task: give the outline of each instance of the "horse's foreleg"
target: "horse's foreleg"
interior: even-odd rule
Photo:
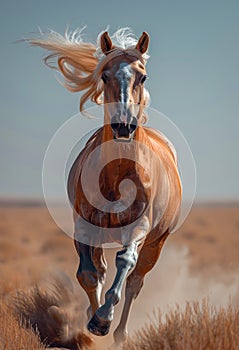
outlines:
[[[77,278],[80,284],[87,294],[90,302],[91,317],[95,312],[100,306],[100,300],[102,287],[104,283],[105,279],[106,265],[103,254],[102,249],[89,246],[79,242],[75,241],[75,245],[80,258],[80,262],[79,267],[77,271]]]
[[[166,239],[169,233],[167,232],[156,241],[149,245],[143,246],[139,254],[138,260],[135,268],[132,272],[127,279],[125,294],[125,301],[120,322],[114,333],[114,338],[116,343],[118,344],[122,342],[126,339],[127,335],[127,323],[133,300],[137,297],[143,285],[144,278],[147,273],[153,268],[159,257],[161,250]]]
[[[118,303],[121,297],[122,288],[128,272],[135,266],[137,259],[137,243],[133,242],[121,251],[117,253],[116,260],[117,273],[113,283],[110,289],[106,292],[105,297],[105,304],[100,307],[96,312],[88,324],[88,330],[94,334],[102,336],[107,334],[109,331],[110,325],[113,319],[114,310],[114,306]]]
[[[123,285],[128,273],[131,269],[135,267],[137,260],[138,256],[137,249],[140,243],[144,240],[149,228],[149,222],[147,217],[143,217],[139,224],[134,228],[133,232],[129,235],[126,234],[123,238],[125,243],[124,245],[124,249],[118,252],[116,256],[116,264],[117,272],[113,283],[110,289],[106,292],[105,297],[105,302],[96,312],[88,324],[89,331],[96,335],[100,335],[101,336],[106,335],[109,331],[110,325],[113,319],[115,305],[120,301]]]

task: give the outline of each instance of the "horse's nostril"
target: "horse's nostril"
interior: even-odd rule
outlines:
[[[136,130],[137,126],[134,124],[130,124],[129,127],[130,132],[132,132]]]
[[[111,127],[113,130],[117,130],[120,126],[120,124],[118,123],[111,123]]]
[[[113,116],[111,119],[111,125],[112,129],[117,129],[119,126],[119,122],[117,116]]]

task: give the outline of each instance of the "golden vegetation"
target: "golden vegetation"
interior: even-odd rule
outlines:
[[[73,315],[67,309],[67,304],[76,298],[69,290],[58,282],[51,293],[41,290],[37,287],[28,292],[19,292],[16,298],[10,299],[11,306],[7,305],[2,299],[0,303],[0,350],[42,350],[46,347],[62,347],[73,350],[90,349],[93,343],[91,338],[82,331],[76,332],[77,328]],[[237,350],[239,343],[239,306],[232,306],[215,308],[206,299],[202,303],[196,302],[187,303],[183,311],[179,306],[174,310],[162,315],[159,309],[154,318],[122,346],[122,350],[207,350]]]
[[[160,312],[158,312],[157,319],[146,326],[136,333],[135,337],[124,344],[123,350],[167,350],[171,349],[176,350],[237,350],[239,347],[239,307],[228,306],[227,308],[222,308],[217,309],[204,300],[202,304],[198,302],[187,303],[184,312],[179,307],[175,310],[168,313],[164,318]]]
[[[91,337],[80,330],[79,319],[82,312],[75,307],[74,302],[76,298],[65,276],[66,286],[60,281],[55,282],[51,290],[45,290],[37,286],[26,291],[17,291],[15,295],[11,295],[5,294],[0,303],[0,350],[41,350],[47,347],[62,347],[73,350],[87,349],[92,346],[92,341]]]
[[[3,350],[42,350],[46,348],[40,341],[40,339],[36,332],[34,332],[30,327],[26,328],[21,321],[17,319],[10,307],[7,306],[5,302],[2,299],[0,302],[0,349]]]
[[[19,318],[26,326],[28,325],[39,334],[40,339],[48,346],[63,347],[74,350],[85,348],[91,345],[92,343],[91,337],[85,334],[82,330],[78,330],[80,326],[76,319],[80,317],[81,311],[76,308],[73,309],[74,301],[76,297],[71,289],[71,285],[65,276],[64,283],[58,280],[53,286],[51,291],[48,291],[41,289],[37,286],[27,292],[19,291],[14,299],[14,305],[15,311]]]

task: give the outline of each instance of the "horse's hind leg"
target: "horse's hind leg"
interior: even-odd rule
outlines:
[[[153,268],[159,257],[162,248],[165,241],[169,234],[167,231],[166,233],[159,238],[155,243],[155,240],[152,244],[143,246],[139,254],[138,260],[134,270],[127,279],[125,294],[125,300],[121,318],[120,322],[114,333],[114,338],[116,343],[118,344],[122,342],[126,339],[127,335],[127,323],[133,300],[137,297],[143,285],[144,278],[147,273]]]
[[[92,247],[76,241],[75,242],[76,249],[80,258],[80,262],[79,267],[77,271],[77,278],[80,284],[87,294],[90,302],[91,316],[93,315],[100,306],[100,302],[101,292],[103,285],[105,281],[106,263],[103,253],[103,249],[96,247]]]

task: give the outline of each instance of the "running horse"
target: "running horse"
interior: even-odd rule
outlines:
[[[80,259],[79,267],[77,271],[77,279],[88,296],[90,304],[88,311],[88,331],[101,337],[108,333],[113,319],[115,305],[120,301],[123,286],[126,279],[125,300],[120,322],[113,334],[116,343],[122,342],[127,336],[127,323],[133,300],[137,297],[143,285],[145,275],[153,268],[158,259],[165,240],[176,225],[179,217],[182,194],[181,184],[177,164],[176,153],[171,143],[159,132],[144,125],[147,118],[145,108],[149,100],[149,92],[145,89],[147,53],[149,42],[149,35],[144,31],[137,42],[128,29],[120,29],[110,38],[107,31],[100,34],[96,44],[84,42],[80,31],[62,35],[51,31],[46,37],[28,40],[30,44],[42,47],[50,52],[44,59],[47,65],[60,71],[65,79],[64,84],[67,89],[73,92],[84,91],[80,101],[80,109],[84,114],[84,105],[88,99],[98,104],[104,104],[104,124],[91,137],[76,159],[71,169],[68,180],[68,194],[73,207],[75,228],[74,239],[76,249]],[[104,243],[116,242],[120,244],[116,257],[117,272],[111,287],[106,293],[104,301],[101,305],[101,293],[105,280],[107,267],[104,255]],[[99,178],[94,181],[95,168],[100,168]],[[88,161],[94,150],[98,150],[93,160]],[[87,176],[81,176],[87,163]],[[86,194],[85,183],[90,190]],[[86,241],[81,237],[92,237]],[[100,191],[94,189],[97,184]],[[97,235],[104,238],[98,240]]]

